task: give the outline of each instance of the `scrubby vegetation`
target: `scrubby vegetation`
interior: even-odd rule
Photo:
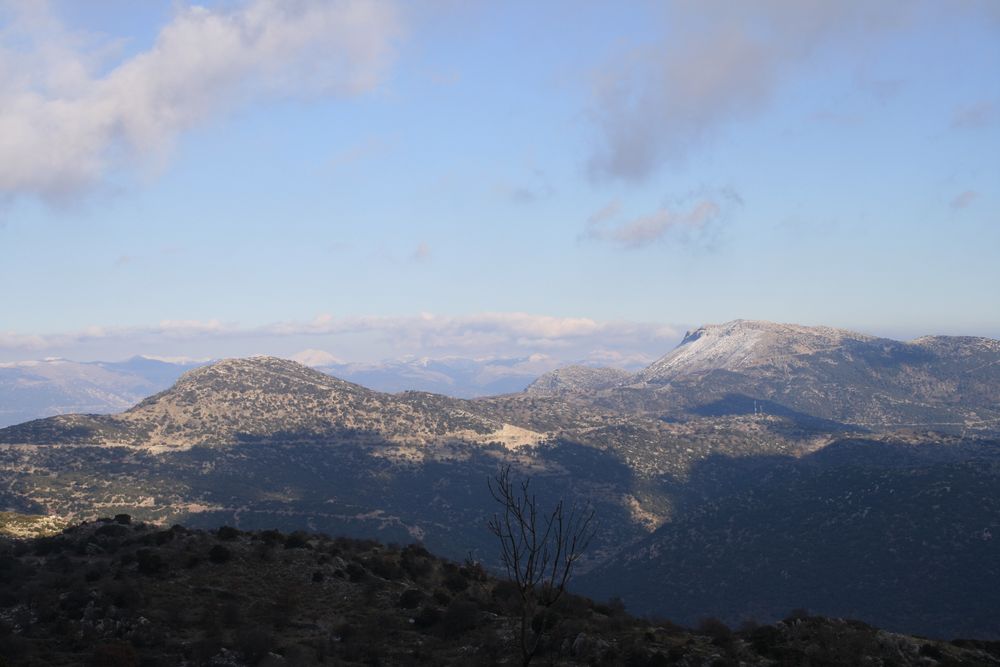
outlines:
[[[0,535],[7,535],[21,538],[42,536],[57,533],[66,525],[57,518],[43,515],[31,515],[2,511],[0,515]]]
[[[516,644],[519,603],[516,585],[492,577],[476,562],[455,563],[435,557],[419,544],[393,545],[300,532],[245,532],[229,527],[206,532],[177,526],[165,529],[121,515],[71,527],[56,536],[0,542],[0,665],[208,666],[307,665],[515,665],[520,659]],[[860,664],[933,665],[1000,665],[1000,645],[985,643],[943,643],[881,632],[861,623],[810,617],[804,611],[772,627],[751,624],[735,632],[717,620],[705,619],[697,630],[685,630],[668,622],[634,618],[617,602],[602,604],[568,594],[531,621],[545,632],[534,663],[565,665],[847,665]]]

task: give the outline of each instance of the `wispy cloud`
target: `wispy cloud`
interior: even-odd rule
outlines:
[[[665,163],[680,161],[730,122],[764,109],[779,85],[794,73],[801,62],[830,41],[850,35],[854,49],[864,38],[899,25],[917,3],[807,0],[792,2],[781,0],[746,3],[724,0],[682,1],[670,4],[662,23],[664,29],[655,45],[634,49],[595,75],[591,114],[597,130],[598,143],[588,163],[592,178],[641,182]],[[872,92],[882,95],[891,94],[896,84],[881,81]]]
[[[551,197],[555,194],[555,190],[547,176],[541,169],[533,168],[528,182],[515,186],[502,186],[498,189],[509,201],[519,204],[531,204]]]
[[[979,196],[978,192],[974,190],[966,190],[957,195],[951,200],[950,205],[953,209],[964,209],[974,202]]]
[[[197,6],[181,7],[159,33],[152,47],[109,68],[109,44],[89,42],[65,29],[39,2],[0,6],[0,162],[0,194],[35,195],[54,202],[72,196],[101,181],[124,160],[164,161],[179,134],[235,107],[276,96],[307,97],[360,94],[377,86],[392,56],[394,41],[400,33],[400,22],[391,2],[253,0],[234,7],[227,3],[212,9]]]
[[[645,215],[619,221],[621,208],[620,203],[616,200],[603,207],[589,217],[582,238],[608,242],[627,249],[636,249],[669,239],[682,243],[701,242],[710,242],[713,237],[712,233],[733,207],[741,202],[740,198],[733,191],[725,190],[709,196],[703,196],[690,203],[665,206]]]
[[[416,262],[426,262],[430,260],[432,256],[432,252],[430,246],[425,242],[421,241],[411,254],[411,259]]]
[[[217,320],[200,321],[196,320],[165,320],[156,325],[141,327],[90,326],[74,332],[47,334],[23,334],[15,332],[0,332],[0,350],[42,350],[69,347],[96,340],[125,340],[132,338],[153,336],[171,339],[183,339],[209,335],[221,335],[239,332],[237,325],[227,325]]]
[[[621,200],[615,199],[599,209],[589,216],[587,222],[588,228],[598,228],[604,225],[618,216],[621,210]]]
[[[987,100],[982,100],[977,102],[958,107],[953,111],[951,125],[952,129],[977,129],[989,126],[996,122],[1000,115],[994,102]]]
[[[383,153],[391,148],[393,141],[386,138],[373,136],[363,140],[345,149],[336,152],[329,161],[330,169],[337,170],[347,168]]]
[[[904,87],[904,81],[900,79],[874,78],[862,71],[859,71],[854,78],[857,86],[860,90],[873,98],[880,103],[885,103],[897,96]]]

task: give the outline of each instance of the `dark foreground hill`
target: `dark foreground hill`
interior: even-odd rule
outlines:
[[[25,541],[0,541],[0,665],[206,666],[305,665],[516,665],[514,638],[518,610],[513,586],[489,576],[476,563],[457,564],[434,557],[419,545],[397,546],[304,533],[243,532],[230,528],[207,532],[175,527],[165,530],[123,516],[71,527],[59,535]],[[1000,644],[932,641],[878,630],[860,622],[796,615],[771,626],[747,627],[735,633],[716,620],[704,620],[697,631],[629,616],[618,603],[602,604],[568,595],[553,612],[535,623],[547,629],[537,664],[572,665],[1000,665]]]

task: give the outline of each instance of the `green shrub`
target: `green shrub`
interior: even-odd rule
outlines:
[[[96,530],[94,534],[97,536],[115,538],[121,538],[127,536],[130,532],[128,527],[119,523],[107,523]]]
[[[442,589],[436,589],[433,594],[433,598],[435,602],[441,605],[447,605],[452,601],[452,597],[449,593]]]
[[[380,556],[375,556],[366,560],[366,566],[375,575],[391,581],[396,581],[402,579],[404,575],[404,571],[400,566],[396,559],[388,555],[382,555]]]
[[[209,552],[209,559],[212,563],[221,564],[229,561],[232,557],[231,550],[222,545],[215,545]]]
[[[433,570],[433,561],[428,552],[420,545],[409,545],[402,550],[400,557],[400,565],[409,577],[416,581],[423,579],[430,575]]]
[[[153,543],[158,546],[161,546],[172,541],[177,533],[172,530],[165,530],[163,531],[158,531],[153,534]]]
[[[241,531],[233,527],[227,526],[221,526],[216,532],[217,538],[224,541],[234,541],[241,535]]]
[[[480,615],[478,606],[473,601],[461,598],[455,598],[443,613],[440,624],[441,633],[446,637],[457,637],[478,627]]]
[[[264,530],[257,534],[258,538],[267,544],[275,545],[279,543],[283,543],[285,541],[285,537],[279,530]]]
[[[360,582],[366,578],[367,574],[366,570],[359,563],[352,561],[346,566],[346,573],[350,581],[354,583]]]
[[[724,622],[717,618],[713,617],[708,617],[700,620],[698,627],[698,632],[711,637],[713,644],[723,648],[727,648],[731,646],[733,642],[733,635],[732,631]]]
[[[160,554],[150,549],[139,549],[136,553],[136,557],[138,564],[138,570],[141,574],[148,575],[155,575],[166,569],[166,564]]]
[[[401,594],[399,600],[399,607],[403,609],[416,609],[427,596],[419,589],[408,589]]]
[[[469,587],[469,581],[463,573],[457,569],[447,569],[444,575],[443,582],[445,587],[453,593],[459,593],[465,590]]]
[[[304,533],[300,531],[296,531],[287,537],[284,542],[284,549],[309,549],[311,546],[308,541],[308,534]]]
[[[439,608],[432,606],[423,606],[413,619],[417,628],[425,629],[430,628],[436,625],[441,621],[443,614]]]

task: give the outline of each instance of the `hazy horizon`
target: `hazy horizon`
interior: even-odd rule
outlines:
[[[559,366],[574,363],[638,370],[674,349],[688,331],[717,322],[694,325],[662,325],[618,322],[604,323],[577,318],[578,332],[570,328],[570,320],[556,320],[513,314],[525,321],[520,327],[498,328],[472,343],[468,337],[478,329],[475,321],[445,320],[449,324],[429,325],[427,317],[382,322],[360,319],[351,326],[329,327],[330,332],[291,332],[291,325],[273,325],[254,330],[220,326],[215,330],[172,332],[165,328],[106,330],[40,337],[36,344],[6,351],[0,366],[59,358],[76,362],[122,362],[141,357],[173,363],[202,362],[232,357],[273,356],[295,360],[310,366],[455,360],[491,361],[524,360],[541,373]],[[906,342],[930,335],[986,337],[1000,340],[1000,334],[944,328],[938,331],[895,332],[836,327],[868,335]],[[527,326],[543,330],[548,323],[548,337],[526,339],[517,337]],[[820,323],[803,326],[830,326]]]

